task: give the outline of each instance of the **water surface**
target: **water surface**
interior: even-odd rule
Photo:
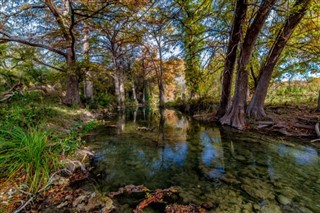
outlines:
[[[317,149],[307,146],[299,145],[286,141],[259,135],[248,135],[238,134],[218,127],[201,124],[173,110],[153,110],[144,108],[122,113],[108,123],[109,127],[103,127],[96,130],[89,140],[97,155],[93,161],[96,167],[94,174],[98,188],[107,193],[129,184],[144,185],[150,189],[175,187],[180,193],[179,203],[184,204],[194,203],[194,204],[206,206],[209,212],[320,212],[320,163]]]

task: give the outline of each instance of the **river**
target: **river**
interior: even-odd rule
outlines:
[[[97,154],[92,163],[95,167],[92,176],[95,180],[97,189],[106,194],[126,185],[132,184],[145,186],[152,190],[173,187],[179,191],[179,197],[174,202],[186,205],[192,203],[198,205],[206,206],[208,212],[268,212],[272,213],[283,212],[320,212],[320,171],[319,150],[313,147],[282,140],[278,138],[255,134],[241,134],[218,126],[202,124],[174,110],[165,110],[141,108],[128,110],[124,113],[120,113],[114,118],[109,120],[106,126],[96,129],[88,138],[88,143]],[[128,212],[142,199],[131,197],[118,201],[121,211]],[[145,212],[159,212],[156,206]]]

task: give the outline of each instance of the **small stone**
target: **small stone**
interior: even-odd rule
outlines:
[[[64,198],[67,200],[73,199],[72,198],[72,196],[70,195],[68,195]]]
[[[68,201],[64,201],[66,202],[60,203],[57,207],[58,209],[62,208],[68,205]]]
[[[277,196],[277,198],[278,202],[282,204],[283,205],[287,205],[291,203],[291,199],[281,194]]]
[[[246,159],[244,156],[240,155],[239,155],[235,157],[236,160],[241,161],[245,161]]]
[[[84,201],[85,201],[86,197],[87,196],[82,195],[78,197],[73,201],[72,206],[73,204],[73,207],[79,206],[78,205]]]
[[[86,204],[82,203],[81,203],[77,205],[76,208],[78,212],[86,212]]]
[[[113,205],[113,200],[111,198],[107,197],[105,199],[105,206],[102,211],[104,213],[108,213],[114,208]]]

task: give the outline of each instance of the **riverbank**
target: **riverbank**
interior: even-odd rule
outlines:
[[[314,143],[320,143],[320,133],[318,123],[320,123],[320,111],[317,111],[313,106],[300,104],[298,105],[290,104],[285,105],[269,105],[265,107],[265,111],[268,116],[262,120],[257,121],[252,119],[247,120],[247,126],[244,132],[257,132],[263,134],[308,139]],[[218,108],[218,104],[209,100],[194,100],[189,103],[179,102],[169,104],[169,106],[190,115],[195,119],[200,121],[213,123],[214,122],[219,123],[216,116],[216,112]]]
[[[102,110],[92,110],[81,108],[66,107],[58,102],[57,97],[45,96],[36,91],[32,91],[16,95],[9,100],[0,103],[0,124],[1,128],[0,135],[0,154],[1,152],[0,165],[1,169],[0,176],[0,212],[13,212],[26,205],[26,208],[31,208],[30,203],[36,203],[54,188],[64,188],[64,184],[69,184],[88,175],[88,161],[93,157],[93,153],[86,147],[82,137],[94,128],[101,124],[100,120],[106,112]]]
[[[317,124],[320,122],[320,113],[313,109],[306,106],[294,107],[296,106],[266,106],[266,112],[268,117],[262,120],[257,121],[253,120],[249,120],[245,132],[257,132],[262,134],[283,136],[297,138],[302,138],[309,139],[311,143],[319,143],[320,141],[316,139],[320,138],[319,132],[319,128]],[[193,114],[193,118],[197,120],[208,122],[218,122],[214,112],[208,113],[208,112]]]

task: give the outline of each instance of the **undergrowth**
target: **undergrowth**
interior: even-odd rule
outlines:
[[[16,127],[11,130],[4,131],[0,130],[0,172],[1,176],[6,176],[9,180],[18,176],[19,175],[25,176],[25,182],[28,187],[28,191],[32,192],[36,192],[46,184],[48,180],[51,171],[53,171],[58,167],[59,146],[53,144],[49,139],[50,135],[46,132],[35,128],[32,128],[25,130],[20,127]]]
[[[16,95],[6,102],[0,102],[0,176],[10,180],[17,178],[24,181],[24,184],[29,192],[35,193],[40,189],[47,184],[51,174],[61,167],[59,161],[79,148],[84,143],[81,139],[84,134],[96,127],[99,123],[95,120],[87,122],[82,121],[80,117],[81,113],[78,108],[70,108],[57,104],[57,100],[53,100],[42,96],[39,92],[28,92]]]

